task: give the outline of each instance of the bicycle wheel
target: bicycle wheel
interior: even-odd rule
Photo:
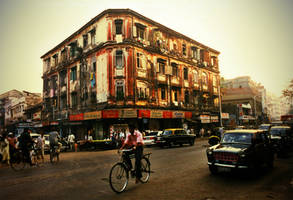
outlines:
[[[57,153],[53,150],[51,150],[50,153],[50,161],[52,164],[57,162],[59,159],[59,155],[57,160]]]
[[[116,163],[112,168],[110,172],[109,178],[109,182],[112,190],[117,193],[120,193],[124,191],[128,184],[128,172],[125,167],[124,164],[120,163]]]
[[[16,152],[16,154],[15,152],[10,160],[10,164],[11,168],[15,171],[19,171],[23,169],[24,169],[25,163],[24,157],[22,153],[20,152]]]
[[[141,160],[141,170],[142,176],[140,180],[142,181],[140,182],[147,183],[150,177],[150,163],[148,159],[149,158],[143,157]]]

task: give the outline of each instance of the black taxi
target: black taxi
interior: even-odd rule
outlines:
[[[274,153],[269,140],[268,133],[262,130],[253,130],[236,130],[226,131],[223,136],[220,143],[216,145],[209,147],[206,151],[209,169],[212,174],[216,174],[220,171],[230,171],[233,169],[248,169],[257,168],[265,163],[269,167],[273,167],[274,157]]]

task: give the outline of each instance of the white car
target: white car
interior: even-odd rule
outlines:
[[[30,133],[30,135],[35,142],[37,139],[40,135],[41,134],[35,133]]]
[[[150,132],[146,132],[145,136],[143,138],[144,145],[149,146],[154,145],[155,143],[155,138],[163,132],[161,131],[148,131]]]
[[[44,137],[45,140],[44,149],[45,152],[49,152],[50,151],[50,147],[49,136],[48,134],[45,134]]]

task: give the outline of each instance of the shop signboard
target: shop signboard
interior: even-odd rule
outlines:
[[[173,112],[171,111],[163,111],[163,118],[165,119],[172,118],[172,116]]]
[[[137,110],[135,109],[121,109],[123,110],[118,110],[120,111],[119,113],[119,117],[122,118],[137,118]]]
[[[139,110],[138,114],[139,116],[139,118],[150,118],[150,110]]]
[[[119,111],[117,110],[103,110],[102,113],[102,117],[105,118],[119,118]]]
[[[95,112],[90,112],[84,113],[84,120],[101,119],[102,115],[102,112],[100,111],[93,111]]]
[[[83,113],[79,113],[81,114],[70,115],[69,118],[70,121],[82,121],[83,119],[83,115],[84,117]]]
[[[41,118],[41,111],[39,111],[33,114],[33,120],[40,120]]]
[[[174,111],[173,114],[173,118],[184,118],[184,112],[182,111]]]
[[[211,116],[211,122],[219,122],[218,116]]]
[[[229,119],[229,113],[221,113],[222,120],[223,119]]]
[[[201,124],[202,123],[210,123],[210,116],[208,115],[200,115]]]
[[[163,111],[157,110],[151,110],[150,117],[153,118],[157,118],[158,119],[163,118]]]
[[[192,112],[185,112],[185,118],[192,118]]]
[[[59,125],[59,123],[55,121],[52,121],[51,123],[50,121],[50,125],[54,126],[55,125]]]

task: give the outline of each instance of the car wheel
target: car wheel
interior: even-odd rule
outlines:
[[[218,174],[218,170],[217,166],[215,166],[209,165],[209,169],[211,173],[212,174],[214,175]]]
[[[189,146],[193,146],[194,144],[194,140],[190,140],[189,144],[191,145]]]
[[[269,159],[266,164],[268,168],[272,169],[274,166],[274,154],[272,154],[272,155]]]

